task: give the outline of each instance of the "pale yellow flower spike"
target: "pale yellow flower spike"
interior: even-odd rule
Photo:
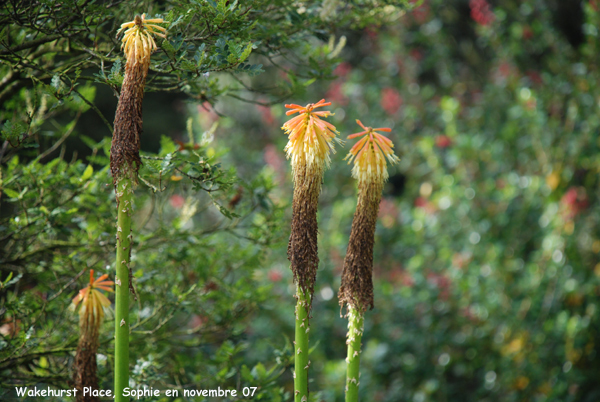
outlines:
[[[376,128],[366,127],[358,120],[355,121],[364,129],[364,131],[348,136],[348,139],[365,136],[355,144],[346,157],[350,162],[354,162],[352,173],[353,177],[361,182],[377,182],[382,183],[386,181],[389,177],[387,169],[386,156],[391,164],[397,163],[400,159],[394,154],[393,147],[393,142],[388,138],[376,132],[378,131],[391,132],[390,128]]]
[[[118,36],[125,29],[122,41],[122,48],[126,56],[128,61],[135,63],[148,63],[151,54],[157,47],[152,35],[166,38],[167,29],[154,24],[159,23],[165,23],[162,18],[145,19],[145,13],[140,16],[136,16],[134,21],[123,23],[117,33]]]

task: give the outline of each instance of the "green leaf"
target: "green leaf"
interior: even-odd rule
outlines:
[[[89,137],[84,135],[79,135],[79,137],[83,143],[89,147],[89,148],[94,149],[98,146],[96,142]]]
[[[312,78],[308,80],[303,83],[304,86],[307,87],[314,83],[316,80],[316,78]]]
[[[2,283],[2,287],[6,288],[7,287],[12,285],[16,283],[22,278],[23,274],[21,273],[20,272],[17,276],[13,278],[13,274],[14,273],[10,272],[6,280]]]
[[[259,364],[255,365],[252,371],[253,375],[256,379],[262,380],[266,378],[267,374],[266,370],[263,364],[261,363],[257,363]]]
[[[7,188],[3,188],[1,191],[3,192],[11,198],[17,198],[19,197],[19,193],[11,189]]]
[[[171,138],[168,137],[164,135],[161,136],[160,145],[160,150],[159,154],[162,156],[173,153],[177,150],[177,146],[176,145]]]
[[[92,176],[93,172],[93,167],[90,165],[88,165],[84,171],[80,179],[82,180],[80,181],[85,181],[89,179]]]

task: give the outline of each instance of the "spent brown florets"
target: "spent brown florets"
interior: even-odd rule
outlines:
[[[357,310],[364,313],[368,307],[374,308],[373,285],[372,281],[374,236],[383,186],[388,177],[386,158],[393,164],[400,160],[393,153],[394,145],[392,141],[378,132],[391,132],[391,128],[375,128],[367,127],[359,120],[355,121],[364,131],[350,135],[348,139],[361,138],[352,148],[347,156],[354,165],[352,172],[354,178],[358,179],[358,201],[352,225],[351,233],[343,270],[341,286],[339,292],[339,303],[343,307],[348,305]]]
[[[373,281],[372,283],[374,237],[383,184],[382,182],[361,182],[359,186],[359,196],[356,210],[353,220],[349,243],[344,263],[341,285],[338,297],[341,306],[350,306],[363,313],[369,308],[374,308]]]
[[[157,48],[153,34],[166,39],[166,29],[156,24],[165,22],[160,18],[147,19],[143,13],[132,21],[122,24],[117,34],[123,31],[122,47],[127,59],[124,79],[115,117],[113,138],[111,148],[111,172],[115,186],[118,179],[124,176],[136,180],[141,161],[139,154],[142,129],[142,104],[144,91],[151,55]]]
[[[292,218],[291,233],[288,245],[288,256],[295,281],[305,294],[309,295],[309,303],[311,303],[319,263],[317,238],[318,238],[317,210],[322,178],[322,173],[318,176],[305,165],[299,165],[294,172],[293,214]]]
[[[97,367],[97,362],[96,355],[98,347],[98,327],[95,325],[90,325],[82,328],[82,333],[78,345],[75,358],[73,379],[75,387],[78,391],[76,395],[76,402],[99,402],[99,397],[87,394],[85,397],[83,392],[84,388],[90,388],[94,390],[98,390]]]
[[[331,116],[332,112],[314,109],[332,105],[323,99],[316,103],[303,106],[288,103],[285,107],[290,109],[285,115],[299,114],[285,123],[282,127],[288,136],[289,141],[285,148],[286,153],[292,164],[294,183],[292,227],[288,248],[288,256],[295,281],[303,293],[308,295],[309,309],[311,304],[319,261],[318,256],[317,236],[318,234],[317,217],[318,200],[324,171],[330,164],[330,152],[335,152],[334,144],[341,141],[336,137],[337,130],[333,125],[323,119]]]
[[[110,164],[114,185],[119,177],[129,177],[135,181],[141,162],[139,153],[141,141],[142,127],[142,104],[148,67],[145,63],[131,63],[127,62],[126,71],[115,117],[113,138],[112,139]]]

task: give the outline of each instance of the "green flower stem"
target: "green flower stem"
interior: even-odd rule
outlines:
[[[294,350],[295,358],[294,385],[294,402],[308,402],[308,370],[310,363],[308,359],[308,351],[309,353],[308,342],[309,324],[308,315],[309,301],[307,296],[298,285],[297,290],[296,321],[295,322],[295,346]]]
[[[360,371],[359,367],[360,365],[361,341],[364,329],[364,318],[362,313],[358,310],[349,306],[348,317],[349,324],[348,325],[349,330],[347,336],[347,344],[348,346],[347,359],[346,395],[345,402],[358,402],[358,395]]]
[[[118,214],[117,221],[117,236],[115,302],[115,398],[115,402],[124,402],[130,399],[123,396],[123,389],[129,386],[129,269],[131,246],[131,218],[133,186],[132,180],[124,175],[116,182]]]

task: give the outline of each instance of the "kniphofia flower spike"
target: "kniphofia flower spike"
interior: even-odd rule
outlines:
[[[140,16],[136,15],[133,21],[123,23],[117,33],[118,36],[124,29],[125,31],[122,41],[122,48],[128,60],[132,62],[137,62],[148,61],[151,54],[157,47],[152,35],[156,35],[166,39],[166,29],[155,24],[164,22],[162,18],[146,19],[144,13]]]
[[[361,182],[370,181],[384,182],[388,179],[387,164],[385,158],[392,164],[398,163],[399,159],[394,153],[393,149],[394,145],[390,139],[378,133],[377,131],[387,132],[391,132],[391,128],[377,128],[365,127],[360,120],[355,120],[364,131],[350,135],[346,138],[351,139],[363,136],[352,148],[346,158],[350,162],[354,161],[354,166],[352,172],[353,177]]]
[[[94,280],[94,270],[90,270],[90,283],[85,288],[81,289],[76,297],[72,301],[76,308],[80,302],[81,304],[80,315],[89,317],[89,318],[93,317],[99,321],[103,318],[104,314],[103,308],[110,306],[111,302],[109,300],[100,290],[104,290],[109,292],[113,292],[112,286],[115,285],[113,281],[106,280],[108,277],[107,273]]]
[[[335,152],[332,141],[341,142],[336,136],[337,130],[334,125],[321,119],[333,115],[333,113],[326,111],[313,111],[317,108],[331,105],[331,102],[327,102],[323,99],[316,103],[303,106],[292,104],[286,104],[285,107],[292,110],[287,111],[285,115],[300,114],[285,123],[282,128],[288,135],[289,141],[285,148],[286,154],[291,161],[294,168],[300,164],[304,163],[310,165],[315,164],[321,168],[330,164],[330,159],[329,155],[330,151]]]

